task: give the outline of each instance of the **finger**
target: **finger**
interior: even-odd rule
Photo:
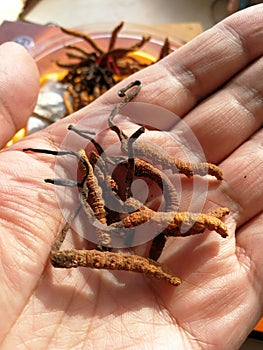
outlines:
[[[37,68],[35,62],[22,46],[14,43],[9,42],[1,45],[0,48],[0,121],[1,125],[0,134],[0,145],[1,149],[5,145],[7,141],[11,139],[15,132],[24,126],[32,111],[36,102],[39,89],[39,77]]]
[[[196,135],[209,162],[217,163],[221,161],[259,129],[263,123],[263,116],[262,112],[263,104],[263,79],[258,78],[262,75],[263,67],[263,58],[260,58],[244,70],[234,78],[222,89],[207,99],[188,114],[184,120],[190,128],[188,129]],[[180,132],[180,124],[174,128],[174,132]]]
[[[142,101],[156,104],[168,109],[181,117],[191,110],[197,103],[209,94],[209,95],[254,60],[261,56],[263,52],[262,42],[263,38],[262,18],[263,14],[263,5],[258,5],[233,15],[223,21],[180,48],[160,62],[134,75],[129,79],[141,79],[144,87],[147,83],[147,89],[142,89],[141,93],[136,97],[136,101]]]

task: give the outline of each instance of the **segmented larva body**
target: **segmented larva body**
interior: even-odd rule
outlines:
[[[87,176],[86,181],[81,192],[82,200],[85,207],[87,200],[87,204],[92,208],[94,216],[104,225],[107,225],[106,213],[104,200],[103,199],[102,190],[98,183],[98,181],[94,174],[93,168],[88,159],[84,150],[80,150],[79,153],[86,161],[88,165],[88,169],[89,171]],[[102,231],[96,228],[97,234],[98,246],[103,249],[103,247],[109,247],[111,243],[111,239],[110,234]],[[79,161],[79,169],[82,173],[87,170],[83,168],[83,164]]]
[[[203,176],[208,175],[215,176],[219,180],[223,180],[223,173],[221,169],[215,165],[210,163],[203,162],[194,164],[192,163],[184,162],[178,159],[169,156],[162,153],[152,145],[146,145],[148,144],[137,140],[134,144],[134,155],[137,157],[141,157],[149,159],[154,159],[155,164],[159,165],[164,169],[170,169],[174,172],[183,174],[188,177],[192,177],[194,175],[198,175]]]
[[[71,250],[57,251],[51,255],[51,262],[54,267],[68,268],[72,268],[81,266],[99,269],[120,270],[142,273],[158,279],[164,280],[175,286],[179,285],[181,283],[180,279],[173,275],[168,271],[162,267],[159,263],[147,258],[131,254],[108,252],[109,251],[87,250],[79,250],[73,249]]]
[[[156,212],[148,208],[146,208],[138,213],[138,212],[131,213],[120,222],[112,225],[112,226],[119,227],[132,228],[150,221],[160,228],[163,234],[169,236],[186,236],[189,234],[194,234],[194,232],[197,234],[207,229],[211,231],[215,231],[223,237],[228,237],[228,232],[227,227],[219,218],[214,215],[193,213],[185,212]],[[180,232],[183,224],[186,229],[188,226],[190,231],[184,229],[184,232]],[[217,211],[222,215],[220,210]],[[213,212],[216,214],[216,211]]]
[[[89,204],[93,210],[95,216],[101,223],[106,224],[106,212],[104,208],[104,202],[102,194],[102,190],[98,183],[97,179],[94,175],[93,169],[86,154],[84,150],[80,150],[79,153],[82,157],[86,159],[86,161],[89,166],[89,172],[86,181],[85,185],[87,189],[87,200]],[[83,166],[81,162],[79,162],[79,168],[82,173],[84,171]]]
[[[165,174],[148,162],[139,158],[135,158],[135,176],[144,177],[151,179],[157,183],[159,187],[163,190],[163,195],[165,199],[166,203],[165,211],[174,211],[178,209],[179,204],[178,195],[176,190],[172,184],[169,178]]]

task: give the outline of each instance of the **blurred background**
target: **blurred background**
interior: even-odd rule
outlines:
[[[111,22],[123,20],[127,22],[140,23],[149,25],[163,23],[186,22],[199,22],[204,29],[211,27],[214,23],[225,17],[230,13],[263,1],[244,0],[240,1],[234,0],[146,0],[73,0],[10,0],[8,1],[1,1],[0,8],[0,21],[7,20],[14,20],[19,17],[25,20],[43,24],[50,22],[65,26],[77,26],[88,23],[105,22]]]

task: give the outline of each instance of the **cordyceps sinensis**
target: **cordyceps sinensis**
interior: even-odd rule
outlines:
[[[140,135],[144,134],[145,129],[142,125],[129,138],[114,122],[114,117],[119,113],[120,109],[127,105],[139,92],[141,88],[141,81],[135,80],[117,93],[123,99],[113,109],[108,118],[109,131],[117,134],[123,155],[114,157],[103,150],[103,145],[96,142],[94,133],[87,130],[81,130],[72,125],[67,128],[81,137],[88,139],[93,145],[94,149],[87,154],[84,150],[76,151],[57,151],[29,148],[23,150],[27,152],[45,153],[59,157],[74,156],[78,162],[78,180],[56,178],[44,180],[49,183],[61,186],[76,187],[79,191],[79,202],[62,229],[59,233],[50,253],[51,262],[54,267],[67,268],[82,266],[98,269],[121,270],[140,273],[169,282],[173,287],[178,285],[182,282],[173,273],[156,261],[159,257],[165,245],[167,237],[183,237],[202,233],[206,230],[217,232],[223,238],[228,237],[228,230],[222,218],[230,212],[228,208],[217,208],[205,213],[182,212],[178,211],[179,203],[177,191],[168,177],[161,169],[171,169],[176,174],[184,174],[188,179],[196,175],[202,176],[211,175],[218,181],[223,180],[223,174],[220,168],[213,164],[207,163],[199,163],[195,164],[184,162],[162,154],[158,149],[140,140]],[[80,210],[84,211],[86,220],[93,226],[96,231],[97,249],[85,250],[74,249],[62,251],[61,246],[74,219],[79,214]],[[134,178],[144,178],[149,179],[155,183],[163,193],[165,204],[164,211],[156,211],[134,198],[131,188]],[[130,253],[120,251],[119,247],[114,247],[114,239],[123,240],[123,247],[128,248],[132,246],[136,228],[148,222],[155,226],[157,234],[152,239],[149,257],[145,257]],[[110,170],[110,166],[117,161],[126,172],[122,188]],[[114,205],[114,210],[109,206]],[[157,168],[159,164],[161,168]]]

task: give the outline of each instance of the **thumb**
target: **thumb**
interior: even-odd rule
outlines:
[[[33,59],[21,45],[12,42],[8,42],[0,45],[0,148],[2,148],[13,136],[18,130],[24,126],[32,111],[36,102],[39,90],[39,75],[37,67]]]

